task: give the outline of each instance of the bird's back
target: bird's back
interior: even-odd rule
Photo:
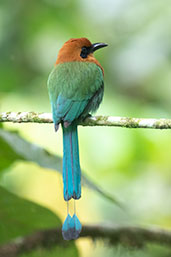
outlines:
[[[49,94],[52,106],[53,116],[56,121],[57,122],[63,119],[66,114],[66,110],[70,112],[67,117],[67,121],[71,122],[81,116],[86,116],[90,112],[95,112],[102,100],[103,94],[103,75],[102,71],[99,66],[94,63],[82,62],[69,62],[56,65],[49,77],[48,82]]]
[[[82,100],[90,98],[102,85],[103,83],[103,75],[102,71],[99,66],[93,63],[85,62],[67,62],[69,63],[64,63],[56,65],[49,76],[48,82],[49,94],[53,94],[56,99],[60,93],[61,94],[65,97],[68,98],[75,100]]]

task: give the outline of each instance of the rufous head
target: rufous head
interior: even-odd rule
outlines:
[[[76,61],[85,62],[93,62],[100,66],[102,68],[101,66],[95,58],[93,54],[95,51],[103,47],[107,46],[107,44],[103,43],[97,43],[93,44],[86,38],[73,38],[64,43],[64,44],[60,50],[58,56],[56,63],[57,64],[63,63],[66,62],[72,62]]]

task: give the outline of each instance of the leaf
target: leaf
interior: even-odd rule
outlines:
[[[16,153],[16,159],[20,158],[21,159],[28,161],[34,162],[38,164],[42,167],[55,170],[61,173],[62,173],[62,158],[55,155],[49,153],[49,152],[42,148],[25,140],[21,136],[16,133],[12,133],[12,132],[1,129],[0,130],[0,139],[5,141],[6,145],[7,143],[12,152]],[[92,190],[99,193],[102,196],[108,200],[122,208],[123,208],[122,204],[120,202],[117,198],[110,195],[103,190],[89,178],[82,173],[82,178],[83,184]],[[8,154],[7,152],[7,157],[5,158],[8,158]],[[12,159],[15,160],[15,158]]]
[[[16,159],[21,159],[29,161],[38,163],[41,167],[50,168],[55,170],[55,169],[61,172],[62,163],[62,159],[59,157],[52,155],[44,149],[38,146],[27,141],[19,135],[15,133],[0,129],[0,138],[1,138],[8,144],[12,151],[16,153]]]
[[[5,189],[0,186],[0,245],[12,239],[26,235],[34,232],[38,230],[54,227],[60,226],[61,224],[60,220],[54,213],[47,209],[39,205],[27,200],[21,198],[9,192]]]
[[[120,202],[122,201],[119,201],[116,197],[112,196],[104,191],[104,190],[100,188],[101,187],[97,185],[88,178],[87,175],[83,175],[83,179],[84,185],[91,189],[92,190],[96,191],[97,192],[105,198],[115,204],[119,207],[124,210],[126,210],[125,206]]]
[[[0,171],[3,171],[4,170],[9,166],[16,160],[18,159],[22,159],[22,156],[19,155],[15,150],[15,149],[8,144],[9,143],[5,141],[3,137],[0,137]],[[0,130],[3,131],[1,128]]]

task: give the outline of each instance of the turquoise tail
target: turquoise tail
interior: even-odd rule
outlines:
[[[73,124],[66,128],[65,129],[64,125],[62,126],[63,130],[63,182],[64,190],[63,188],[64,197],[65,201],[69,201],[71,198],[75,199],[79,199],[81,196],[81,173],[79,159],[78,137],[77,130],[77,126]],[[67,216],[62,227],[62,233],[63,237],[65,240],[69,240],[78,238],[82,227],[80,222],[75,213],[74,214],[72,218],[69,214]]]
[[[62,227],[62,235],[64,239],[65,240],[69,240],[76,239],[78,238],[82,228],[81,224],[79,220],[76,215],[77,214],[72,215],[74,216],[72,217],[68,214],[66,218]]]
[[[71,199],[71,198],[75,199],[79,199],[81,196],[81,173],[79,159],[78,137],[77,130],[77,126],[71,124],[70,126],[66,128],[62,125],[63,131],[63,180],[64,190],[63,188],[64,195],[64,199],[67,201]]]

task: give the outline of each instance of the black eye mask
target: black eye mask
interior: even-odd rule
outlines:
[[[83,46],[81,50],[80,56],[83,58],[87,58],[87,57],[89,54],[94,52],[99,49],[107,46],[107,44],[105,43],[95,43],[90,46],[89,47]]]
[[[80,55],[83,59],[86,58],[88,58],[86,57],[90,54],[91,50],[91,47],[87,47],[85,46],[83,47],[82,47]]]

